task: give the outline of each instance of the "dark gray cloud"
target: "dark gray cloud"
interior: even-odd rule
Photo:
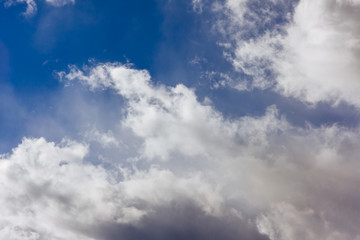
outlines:
[[[259,233],[256,228],[255,225],[235,217],[215,217],[207,215],[197,207],[188,202],[182,202],[181,200],[173,202],[170,206],[154,209],[153,212],[143,218],[140,222],[135,225],[114,224],[114,223],[105,224],[96,231],[100,239],[109,240],[122,239],[135,240],[139,239],[148,240],[164,240],[168,239],[181,240],[190,239],[197,240],[204,239],[215,240],[226,239],[233,240],[237,239],[252,240],[269,240],[266,236]]]

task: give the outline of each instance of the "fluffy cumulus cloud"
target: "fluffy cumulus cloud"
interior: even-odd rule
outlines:
[[[123,234],[120,230],[128,228],[127,223],[138,223],[141,228],[140,219],[147,214],[150,218],[156,208],[171,207],[173,202],[177,199],[181,198],[184,206],[179,206],[179,210],[186,205],[199,209],[199,215],[203,212],[211,216],[220,214],[218,209],[221,203],[221,199],[213,187],[203,181],[197,173],[185,178],[177,177],[170,171],[152,167],[144,171],[135,170],[131,172],[127,169],[107,170],[103,167],[90,164],[83,160],[89,150],[86,145],[67,140],[58,145],[41,138],[39,139],[26,139],[10,154],[2,157],[0,164],[1,179],[0,183],[2,187],[0,202],[1,202],[0,235],[2,239],[118,239],[121,235],[107,236],[109,230]],[[119,179],[117,172],[121,175],[121,179]]]
[[[224,6],[215,8],[222,17],[217,21],[218,28],[232,44],[225,51],[225,55],[233,64],[236,70],[245,74],[244,79],[250,79],[248,84],[249,88],[272,88],[286,96],[295,97],[307,103],[314,104],[324,100],[334,104],[344,101],[359,107],[360,103],[357,97],[357,90],[360,86],[360,74],[358,66],[360,62],[359,47],[360,36],[359,31],[359,10],[360,6],[358,1],[332,0],[309,1],[311,0],[289,1],[226,0]]]
[[[338,124],[314,126],[309,123],[302,126],[292,125],[275,105],[269,105],[263,115],[248,115],[229,118],[217,109],[209,98],[197,96],[196,91],[182,84],[171,86],[153,82],[148,70],[138,70],[132,64],[112,63],[99,63],[92,61],[86,66],[80,67],[73,65],[58,74],[65,87],[64,94],[54,100],[55,116],[67,115],[62,121],[72,124],[70,130],[62,130],[59,123],[48,117],[30,123],[38,137],[24,137],[20,143],[9,152],[0,154],[0,239],[17,240],[66,240],[70,239],[89,240],[142,239],[147,240],[196,239],[303,240],[360,240],[360,209],[357,205],[360,201],[360,128],[344,126]],[[343,101],[360,107],[360,102],[356,96],[359,85],[359,15],[360,1],[356,0],[267,0],[235,0],[213,1],[191,0],[197,17],[208,16],[207,10],[217,13],[214,29],[222,34],[218,44],[224,48],[224,56],[233,66],[241,80],[230,79],[227,73],[212,72],[228,78],[225,82],[240,90],[270,89],[289,97],[294,97],[311,104],[326,101],[335,104]],[[37,0],[6,0],[4,5],[26,4],[25,16],[36,14]],[[43,2],[56,7],[73,4],[75,0],[47,0]],[[41,138],[53,130],[58,140]]]
[[[26,5],[26,9],[24,13],[23,11],[23,15],[27,17],[30,17],[36,14],[37,12],[37,1],[35,0],[5,0],[5,4],[4,2],[5,7],[8,7],[13,6],[19,4],[24,4]],[[75,0],[46,0],[45,2],[53,6],[60,7],[69,4],[74,4],[75,2]]]
[[[121,95],[125,102],[122,106],[124,113],[122,118],[118,120],[122,128],[130,130],[133,137],[138,139],[131,158],[118,159],[119,155],[111,156],[114,163],[111,167],[101,162],[95,164],[88,157],[92,152],[91,142],[99,142],[103,148],[116,147],[128,140],[128,136],[119,136],[110,131],[103,133],[92,126],[80,142],[65,140],[57,144],[41,138],[35,139],[25,138],[12,152],[1,156],[0,165],[1,204],[0,235],[3,239],[170,239],[244,239],[265,240],[360,239],[358,224],[360,213],[357,204],[360,200],[359,155],[360,129],[350,129],[335,125],[316,128],[309,125],[304,128],[294,126],[278,113],[276,106],[269,106],[265,114],[258,117],[247,116],[229,120],[212,106],[208,99],[200,101],[193,90],[181,84],[173,87],[152,83],[150,75],[146,70],[137,70],[128,64],[112,63],[94,64],[81,68],[70,66],[70,71],[58,73],[70,88],[74,81],[80,82],[94,91],[109,89],[111,93]]]
[[[358,176],[359,163],[357,159],[360,140],[359,129],[349,129],[335,125],[315,128],[310,125],[304,128],[295,127],[288,123],[285,117],[280,115],[275,106],[270,106],[263,117],[243,117],[233,120],[226,119],[212,107],[208,100],[199,101],[193,90],[180,84],[174,87],[152,84],[148,71],[134,69],[130,66],[117,63],[106,63],[83,68],[71,67],[69,72],[59,74],[68,81],[78,80],[94,90],[108,88],[113,89],[127,101],[125,117],[121,121],[122,126],[131,129],[134,135],[143,140],[138,152],[139,158],[151,165],[163,166],[175,176],[190,177],[199,172],[201,181],[196,187],[201,194],[203,190],[202,184],[208,184],[214,188],[210,191],[206,190],[206,201],[198,200],[195,194],[186,195],[189,190],[179,189],[173,184],[171,192],[176,192],[194,199],[200,204],[202,211],[218,219],[234,218],[241,223],[247,222],[248,228],[242,229],[248,234],[257,229],[258,233],[251,238],[264,237],[271,239],[357,239],[360,233],[356,224],[359,220],[359,212],[356,205],[360,197],[357,187],[360,180]],[[167,198],[168,192],[161,190],[161,198]],[[147,195],[146,187],[141,190]]]

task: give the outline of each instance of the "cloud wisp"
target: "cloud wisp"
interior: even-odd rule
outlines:
[[[24,4],[26,5],[26,9],[25,12],[21,13],[26,17],[30,17],[34,16],[37,12],[37,1],[35,0],[5,0],[4,5],[5,7],[9,7],[20,4]],[[66,5],[69,4],[74,4],[75,2],[75,0],[46,0],[45,2],[50,5],[57,7],[61,7]]]

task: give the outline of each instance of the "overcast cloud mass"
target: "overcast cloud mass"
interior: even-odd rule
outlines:
[[[360,127],[359,123],[360,109],[360,0],[261,0],[123,1],[104,2],[92,0],[80,1],[57,0],[35,1],[5,0],[1,9],[0,46],[0,213],[0,239],[15,240],[198,240],[242,239],[254,240],[360,240]]]

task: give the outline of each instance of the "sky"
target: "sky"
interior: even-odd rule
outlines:
[[[169,240],[225,239],[266,240],[360,240],[360,171],[360,97],[360,0],[130,0],[107,1],[89,0],[0,0],[0,239],[20,240]]]

